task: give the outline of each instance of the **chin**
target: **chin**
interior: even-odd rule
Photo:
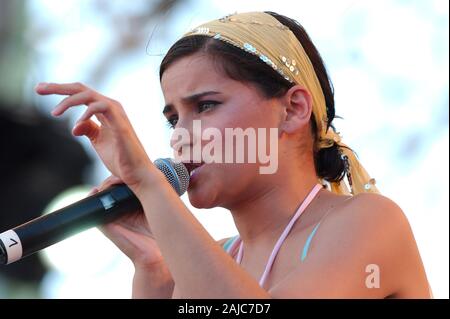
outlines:
[[[200,192],[199,190],[193,189],[195,190],[188,190],[188,197],[190,202],[193,207],[200,209],[204,209],[217,207],[216,199],[215,196],[213,196],[212,192]]]
[[[241,174],[236,173],[236,169],[233,170],[229,169],[227,170],[223,167],[209,166],[198,175],[192,185],[190,185],[187,191],[189,200],[192,206],[199,209],[205,209],[219,207],[226,207],[230,199],[234,199],[237,194],[236,183],[230,183],[234,180],[238,180],[238,176],[244,176]],[[233,187],[227,187],[227,185],[233,185]]]
[[[220,172],[215,174],[211,174],[209,165],[205,165],[205,166],[194,179],[191,180],[192,184],[188,186],[187,192],[189,200],[192,206],[199,209],[204,209],[217,207],[221,187],[220,178]]]
[[[195,183],[188,188],[187,192],[189,200],[192,206],[199,209],[204,208],[210,208],[217,207],[217,201],[219,200],[218,195],[220,193],[219,189],[220,187],[210,179],[205,181],[200,181]]]

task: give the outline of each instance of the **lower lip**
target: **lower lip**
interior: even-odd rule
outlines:
[[[198,178],[199,172],[202,170],[203,166],[204,165],[197,167],[192,173],[189,180],[190,184],[191,184],[197,180]]]

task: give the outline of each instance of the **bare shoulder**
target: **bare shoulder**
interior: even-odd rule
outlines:
[[[378,194],[365,193],[356,195],[339,207],[322,222],[315,236],[313,246],[305,261],[299,264],[297,268],[277,285],[273,287],[272,296],[283,298],[315,297],[350,298],[381,298],[397,294],[405,289],[408,281],[414,276],[422,282],[420,289],[424,288],[424,272],[413,235],[407,219],[403,211],[393,200]],[[379,278],[383,278],[378,288],[373,290],[367,280],[374,269],[378,272]],[[408,269],[409,273],[405,273],[404,269]]]
[[[389,198],[385,196],[380,194],[368,193],[362,193],[354,196],[354,205],[358,205],[362,208],[366,208],[370,211],[376,210],[381,213],[385,212],[391,214],[395,214],[395,216],[403,220],[406,220],[406,216],[401,208],[396,202]],[[372,207],[372,210],[369,208]]]
[[[409,243],[415,243],[409,223],[405,214],[398,204],[389,198],[379,194],[367,193],[363,193],[355,196],[348,201],[342,206],[323,223],[321,231],[322,235],[318,241],[318,245],[323,245],[322,248],[335,249],[339,249],[342,254],[348,254],[357,255],[360,257],[366,257],[368,262],[372,259],[373,263],[376,261],[382,265],[394,260],[405,247]],[[339,245],[344,248],[336,247]]]
[[[398,240],[407,238],[412,239],[412,234],[410,226],[406,216],[397,203],[387,197],[379,194],[367,193],[363,193],[355,196],[336,208],[336,211],[329,215],[323,222],[320,228],[321,236],[317,241],[319,245],[332,245],[327,248],[336,248],[337,243],[347,243],[348,248],[362,249],[365,244],[365,249],[373,253],[375,250],[386,251],[387,247],[394,248],[404,242]],[[373,245],[376,241],[377,245]]]
[[[330,224],[328,228],[342,227],[346,232],[337,236],[345,242],[351,243],[347,254],[354,254],[348,257],[357,263],[358,259],[365,262],[358,267],[365,266],[365,277],[370,269],[377,269],[383,277],[382,286],[379,290],[383,295],[393,297],[420,298],[426,298],[430,296],[428,283],[425,271],[413,232],[407,217],[401,207],[393,200],[380,194],[364,193],[354,196],[336,219],[338,226]]]
[[[362,227],[367,230],[374,229],[378,226],[383,226],[384,232],[393,229],[399,231],[403,228],[405,231],[409,229],[409,223],[403,211],[398,204],[389,198],[380,194],[366,193],[362,193],[351,198],[346,205],[340,208],[338,214],[335,214],[336,218],[346,222],[347,227]]]

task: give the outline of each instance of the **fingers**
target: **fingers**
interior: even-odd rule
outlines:
[[[123,182],[121,179],[113,175],[111,175],[100,184],[100,186],[93,187],[88,193],[87,196],[90,196],[108,188],[113,185],[120,184],[124,183]]]
[[[108,238],[126,255],[134,262],[138,262],[138,259],[145,259],[145,256],[150,253],[148,242],[148,238],[137,232],[130,230],[123,226],[115,222],[100,226],[96,227]],[[141,262],[144,264],[146,262]]]
[[[69,96],[59,103],[52,112],[52,115],[56,116],[60,116],[61,115],[69,108],[73,106],[83,105],[87,105],[92,102],[93,102],[98,98],[98,94],[95,92],[91,90],[86,90]]]
[[[88,193],[87,196],[90,196],[98,192],[100,190],[96,187],[92,188]]]
[[[35,88],[37,93],[41,95],[48,95],[52,94],[63,95],[69,95],[56,106],[52,113],[55,116],[59,116],[65,113],[70,108],[74,106],[85,105],[92,108],[87,111],[79,122],[87,119],[95,113],[106,112],[110,100],[100,94],[80,83],[61,84],[49,83],[40,83]]]
[[[108,188],[113,185],[119,184],[123,184],[123,181],[119,178],[113,175],[111,175],[111,176],[104,180],[100,186],[98,187],[99,191],[101,191]]]
[[[75,136],[84,136],[88,137],[91,141],[91,142],[95,142],[100,130],[99,126],[94,122],[91,120],[87,120],[80,122],[80,121],[76,124],[71,133]]]
[[[77,125],[88,120],[95,114],[103,126],[106,120],[111,121],[117,129],[123,128],[129,125],[128,119],[121,106],[118,102],[104,96],[80,83],[59,84],[53,83],[39,83],[35,89],[38,94],[45,95],[55,94],[62,95],[69,95],[56,106],[52,113],[55,116],[60,116],[66,112],[71,107],[83,105],[87,105],[89,107],[77,122]],[[95,137],[97,130],[93,123],[88,122],[83,124],[80,128],[74,129],[76,136],[85,135]]]
[[[87,120],[92,116],[95,114],[104,114],[108,109],[108,105],[106,102],[102,101],[97,101],[99,102],[96,102],[89,104],[88,108],[85,112],[80,118],[77,123],[80,122]]]
[[[113,222],[114,223],[110,223],[100,226],[96,227],[110,240],[126,255],[133,260],[134,257],[133,252],[135,249],[136,245],[130,242],[129,237],[137,237],[133,232],[118,224]]]
[[[35,90],[38,94],[43,95],[49,95],[53,94],[64,95],[71,95],[82,92],[83,91],[87,89],[87,87],[80,83],[59,84],[53,83],[39,83],[35,88]]]

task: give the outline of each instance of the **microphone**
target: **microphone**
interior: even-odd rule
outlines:
[[[0,264],[10,264],[69,237],[77,233],[98,225],[110,222],[125,214],[142,208],[140,202],[126,184],[118,184],[49,214],[37,218],[0,234]],[[158,159],[153,163],[165,176],[167,180],[180,197],[187,189],[189,184],[189,171],[183,163],[167,159]]]

